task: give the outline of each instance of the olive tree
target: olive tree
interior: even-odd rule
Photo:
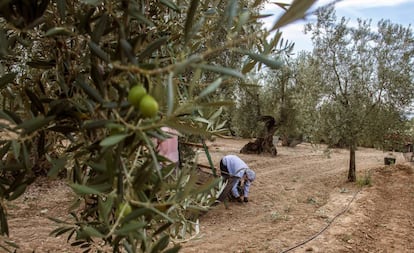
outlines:
[[[392,23],[386,20],[379,21],[377,29],[371,28],[371,21],[358,20],[357,27],[351,27],[345,18],[337,19],[333,8],[318,10],[316,23],[307,25],[306,31],[311,33],[314,46],[313,55],[316,80],[319,84],[320,90],[319,102],[317,107],[318,113],[317,121],[326,137],[325,141],[332,144],[342,144],[350,149],[350,159],[348,177],[349,181],[356,181],[355,151],[364,134],[377,132],[375,136],[379,139],[400,122],[396,118],[394,112],[402,118],[404,108],[410,104],[414,94],[412,63],[414,59],[414,50],[412,28]],[[382,117],[386,113],[389,117]]]
[[[277,70],[269,71],[264,79],[265,85],[264,83],[263,95],[265,98],[267,111],[271,114],[275,114],[278,127],[278,134],[280,137],[283,146],[289,146],[302,137],[302,126],[303,120],[300,119],[300,111],[303,109],[300,107],[302,87],[298,84],[296,77],[295,59],[286,59],[283,67]]]

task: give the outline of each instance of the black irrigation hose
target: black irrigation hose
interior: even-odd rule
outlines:
[[[353,197],[345,208],[332,219],[322,230],[317,233],[306,240],[285,250],[280,253],[285,253],[304,245],[305,244],[311,241],[317,237],[325,231],[339,216],[345,213],[349,209],[351,204],[354,200],[359,192],[361,191],[362,187],[360,187],[358,191],[356,191]]]

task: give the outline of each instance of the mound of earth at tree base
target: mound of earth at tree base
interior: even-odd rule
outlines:
[[[302,143],[293,148],[278,146],[278,155],[274,157],[267,155],[240,154],[238,150],[250,140],[244,139],[218,139],[207,143],[216,169],[221,157],[227,154],[237,154],[256,172],[257,178],[251,187],[250,202],[241,204],[232,202],[228,204],[228,209],[223,205],[216,206],[200,218],[200,233],[192,240],[182,244],[182,252],[282,252],[302,243],[317,234],[327,226],[325,230],[312,240],[288,252],[414,252],[414,174],[410,164],[406,163],[402,154],[395,153],[397,165],[384,166],[384,157],[387,153],[372,149],[359,148],[356,153],[357,179],[368,178],[372,185],[360,188],[357,183],[347,183],[349,151],[341,149],[327,150],[325,146],[317,146],[306,143]],[[32,185],[24,195],[7,206],[10,217],[10,240],[21,246],[17,253],[46,252],[83,252],[77,248],[72,248],[66,240],[68,236],[50,237],[49,233],[58,226],[46,217],[66,218],[71,195],[71,191],[63,181],[52,181],[44,179]],[[208,164],[207,159],[200,155],[200,163]],[[336,218],[344,209],[348,209]]]

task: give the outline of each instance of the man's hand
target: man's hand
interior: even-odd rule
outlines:
[[[244,202],[248,202],[248,197],[244,197]]]

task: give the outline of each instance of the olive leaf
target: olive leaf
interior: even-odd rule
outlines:
[[[108,137],[107,137],[100,142],[100,146],[106,147],[107,146],[112,146],[117,144],[122,141],[127,137],[130,136],[127,134],[115,134],[117,135],[112,135]]]

